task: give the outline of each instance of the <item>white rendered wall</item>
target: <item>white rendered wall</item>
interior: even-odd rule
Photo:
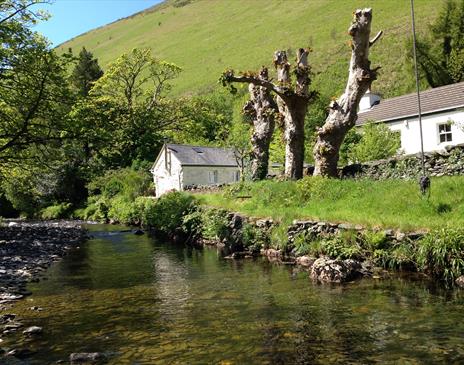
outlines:
[[[171,169],[170,173],[166,168],[165,159],[165,150],[163,149],[160,157],[152,171],[155,185],[156,195],[158,197],[170,191],[175,190],[182,190],[182,185],[181,183],[182,179],[182,167],[176,157],[171,153]]]
[[[209,172],[216,171],[218,172],[218,180],[216,184],[220,184],[231,183],[236,181],[235,177],[235,173],[239,171],[238,167],[226,167],[204,166],[183,166],[183,171],[182,178],[183,176],[182,184],[184,187],[190,185],[215,185],[209,181]]]
[[[427,152],[443,150],[447,146],[451,145],[464,144],[464,132],[459,126],[460,123],[464,129],[464,111],[453,111],[444,113],[431,115],[422,117],[422,123],[424,146],[424,151]],[[397,131],[401,131],[401,149],[406,154],[413,154],[421,151],[420,142],[420,131],[418,117],[403,121],[388,123],[387,124],[391,130]],[[439,124],[447,123],[447,121],[456,122],[451,124],[452,141],[440,143],[438,127]]]

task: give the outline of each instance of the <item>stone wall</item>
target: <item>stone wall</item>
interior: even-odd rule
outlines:
[[[375,179],[388,179],[392,178],[401,179],[418,179],[422,174],[421,154],[408,155],[360,164],[354,164],[346,166],[340,172],[343,178],[358,177],[367,177]],[[444,151],[424,153],[425,166],[428,176],[460,175],[464,175],[464,145],[448,146]]]

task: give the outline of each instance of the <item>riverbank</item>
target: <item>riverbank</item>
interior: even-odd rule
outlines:
[[[220,192],[196,194],[201,204],[236,212],[255,217],[267,217],[289,225],[294,220],[312,220],[356,224],[371,227],[398,229],[403,231],[424,230],[446,227],[458,228],[464,226],[464,176],[446,176],[432,178],[430,196],[421,196],[417,181],[396,179],[384,180],[360,179],[348,179],[344,180],[307,177],[299,181],[273,181],[249,182],[233,185]]]
[[[2,330],[2,337],[23,329],[25,336],[33,335],[41,332],[41,328],[33,326],[26,329],[16,315],[8,312],[14,302],[31,294],[26,287],[29,282],[38,282],[41,276],[53,262],[60,260],[70,249],[85,241],[88,237],[86,231],[80,224],[66,221],[52,222],[39,222],[9,221],[0,226],[0,255],[2,259],[0,266],[0,323]],[[32,307],[31,310],[41,310],[40,308]],[[21,357],[21,354],[12,355]]]

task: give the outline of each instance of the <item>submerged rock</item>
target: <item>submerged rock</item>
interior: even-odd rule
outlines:
[[[42,327],[36,326],[30,326],[32,327],[28,327],[25,331],[24,329],[23,334],[28,335],[26,336],[31,336],[41,334],[43,331]]]
[[[314,263],[311,270],[310,277],[314,280],[324,283],[343,283],[354,279],[357,277],[362,276],[361,271],[362,268],[359,262],[351,259],[343,260],[332,259],[324,257],[317,259]]]
[[[79,364],[100,363],[105,361],[107,357],[103,354],[98,352],[93,352],[95,353],[73,353],[71,354],[69,359],[72,365],[73,364]]]

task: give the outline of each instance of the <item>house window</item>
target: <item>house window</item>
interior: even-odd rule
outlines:
[[[209,171],[209,183],[214,184],[218,183],[218,171],[216,170],[214,171]]]
[[[439,139],[440,143],[447,142],[451,142],[452,140],[451,124],[449,123],[443,123],[445,124],[440,124],[438,125]]]
[[[166,168],[169,173],[171,173],[172,160],[171,157],[171,151],[168,151],[166,155]]]

